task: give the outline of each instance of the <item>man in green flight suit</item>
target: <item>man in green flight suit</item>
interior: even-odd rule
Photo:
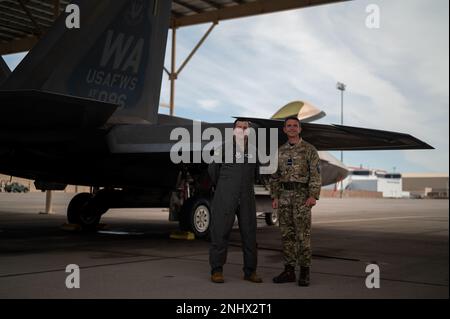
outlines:
[[[278,168],[271,178],[271,189],[272,205],[274,209],[278,209],[280,227],[282,236],[283,251],[285,268],[281,274],[273,278],[274,283],[296,282],[295,268],[298,262],[300,266],[299,286],[309,286],[310,280],[310,271],[312,255],[311,248],[311,209],[319,198],[321,188],[320,159],[316,149],[300,137],[301,125],[298,117],[290,117],[285,120],[283,131],[288,136],[288,142],[280,147],[278,151]]]
[[[257,149],[248,142],[249,121],[237,119],[234,124],[233,140],[224,142],[219,153],[226,158],[227,148],[232,156],[230,161],[225,160],[220,163],[213,162],[208,166],[208,171],[215,189],[212,205],[210,230],[211,240],[210,253],[211,281],[215,283],[224,283],[223,267],[226,262],[227,256],[228,244],[236,214],[238,219],[242,242],[242,247],[244,259],[244,280],[259,284],[263,280],[256,274],[257,258],[256,227],[257,229],[254,184],[258,167]]]

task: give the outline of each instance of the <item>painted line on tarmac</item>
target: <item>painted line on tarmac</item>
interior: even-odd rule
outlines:
[[[334,256],[322,255],[316,254],[312,254],[313,257],[323,258],[332,259],[336,259],[341,260],[359,262],[363,262],[363,260],[355,258],[344,257]],[[278,248],[274,248],[261,246],[258,246],[258,250],[274,251],[281,252],[282,252],[282,249]],[[230,243],[229,246],[237,247],[242,248],[242,245],[236,242],[237,243]]]
[[[388,220],[409,219],[417,219],[430,218],[430,216],[404,216],[400,217],[390,217],[370,218],[352,219],[336,220],[320,221],[314,222],[313,220],[313,224],[320,224],[343,223],[352,222],[379,221]]]
[[[389,278],[385,278],[381,277],[379,281],[397,282],[413,284],[426,285],[430,286],[443,287],[448,287],[448,284],[433,283],[427,282],[408,280],[397,279]],[[368,277],[365,277],[367,276],[342,274],[325,272],[320,272],[312,271],[313,274],[318,274],[334,276],[342,277],[346,277],[357,278],[365,279]]]
[[[149,262],[165,260],[169,259],[192,260],[188,258],[200,255],[200,254],[188,254],[190,255],[178,256],[155,256],[151,258],[142,259],[131,261],[127,261],[112,263],[107,263],[88,266],[80,266],[80,269],[91,269],[104,267],[117,266],[129,264],[133,264]],[[2,275],[0,275],[0,279],[4,278],[17,277],[25,276],[30,275],[36,275],[48,273],[61,272],[65,272],[66,270],[64,267],[59,269],[53,269],[31,272],[17,273]],[[151,256],[150,254],[145,256]],[[206,255],[206,253],[201,255]]]

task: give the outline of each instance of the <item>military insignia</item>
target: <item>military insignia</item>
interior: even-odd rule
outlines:
[[[293,162],[292,158],[289,158],[287,161],[287,166],[292,166],[293,164]]]

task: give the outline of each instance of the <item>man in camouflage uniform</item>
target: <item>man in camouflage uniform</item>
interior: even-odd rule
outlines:
[[[280,147],[278,153],[278,171],[271,176],[271,196],[273,200],[273,208],[278,210],[282,239],[285,270],[279,275],[273,278],[274,283],[296,282],[295,269],[298,261],[300,267],[300,274],[298,284],[302,286],[308,286],[310,281],[311,251],[311,209],[319,198],[321,186],[320,161],[317,150],[310,144],[303,140],[300,136],[301,128],[300,121],[295,117],[290,117],[285,120],[283,131],[288,137],[288,142]]]

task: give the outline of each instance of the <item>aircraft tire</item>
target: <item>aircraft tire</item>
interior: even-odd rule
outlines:
[[[277,224],[278,222],[278,213],[275,211],[271,212],[266,212],[265,215],[265,221],[268,226],[272,226]]]
[[[67,210],[67,214],[68,222],[72,224],[76,224],[80,225],[83,231],[95,231],[100,222],[101,216],[97,211],[94,206],[88,204],[92,201],[93,195],[89,193],[80,193],[75,196],[70,202]]]
[[[180,228],[183,230],[187,230],[191,231],[195,234],[196,238],[209,238],[209,229],[211,218],[210,202],[207,198],[192,197],[187,200],[184,204],[182,210],[180,218]]]

